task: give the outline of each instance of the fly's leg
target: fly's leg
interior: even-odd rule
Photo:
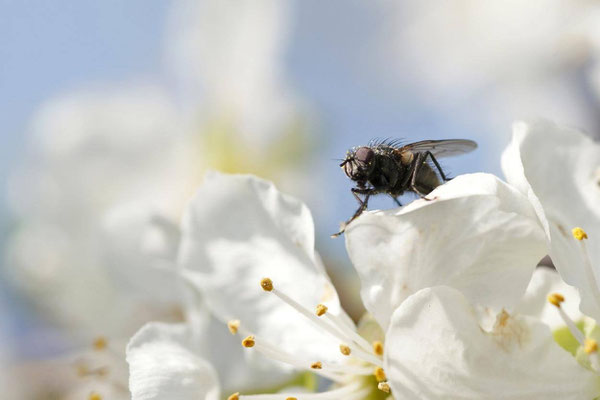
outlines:
[[[396,197],[392,196],[392,198],[396,204],[400,207],[402,207],[402,205],[398,199],[398,197]]]
[[[414,168],[412,168],[413,172],[411,176],[410,189],[420,196],[423,200],[424,199],[428,201],[433,200],[426,197],[429,193],[424,193],[417,187],[416,182],[417,177],[421,167],[425,162],[427,155],[428,151],[427,153],[418,153],[415,158],[414,162]]]
[[[424,162],[425,160],[428,155],[433,162],[441,176],[444,181],[448,181],[452,179],[447,177],[446,176],[443,171],[439,163],[432,153],[429,151],[428,150],[425,154]]]
[[[359,203],[359,207],[351,218],[347,221],[342,224],[341,230],[330,237],[335,238],[343,234],[347,226],[355,219],[359,216],[366,210],[368,205],[368,201],[371,195],[374,194],[375,190],[371,188],[365,189],[355,188],[351,188],[352,193]],[[366,195],[363,201],[359,196],[360,193]]]

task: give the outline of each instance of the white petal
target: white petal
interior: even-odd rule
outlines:
[[[596,398],[600,392],[596,375],[580,366],[573,357],[555,343],[547,326],[528,317],[511,316],[499,323],[491,333],[482,330],[472,308],[465,297],[455,289],[444,287],[437,287],[422,290],[409,298],[395,311],[386,338],[386,372],[396,398],[420,399],[425,400],[446,398],[488,400],[495,399],[525,400],[538,399],[575,400]]]
[[[176,400],[219,400],[219,390],[216,373],[209,363],[192,352],[185,344],[185,327],[181,325],[171,325],[156,323],[150,323],[143,327],[130,341],[127,348],[127,361],[130,366],[130,388],[132,395],[132,400],[171,399]]]
[[[518,185],[521,191],[527,191],[535,202],[535,198],[543,208],[542,218],[547,219],[551,258],[565,282],[578,288],[582,298],[581,308],[583,313],[600,320],[600,294],[597,282],[600,276],[600,198],[600,146],[586,136],[575,130],[558,126],[549,122],[538,122],[530,124],[522,122],[515,124],[512,144],[506,151],[503,160],[503,168],[510,182]],[[595,283],[586,272],[581,244],[572,237],[571,229],[575,227],[582,227],[588,234],[590,238],[587,245],[591,262],[596,274]]]
[[[551,328],[554,329],[565,325],[555,306],[549,303],[547,299],[548,295],[552,293],[558,293],[564,296],[566,300],[560,305],[570,318],[575,321],[581,320],[583,316],[579,310],[580,297],[577,289],[566,284],[555,270],[544,267],[536,268],[525,294],[514,311],[522,315],[528,315],[539,319]]]
[[[185,290],[184,294],[188,303],[187,318],[190,329],[188,333],[195,353],[209,362],[217,372],[222,392],[228,393],[239,392],[255,392],[267,390],[281,386],[293,379],[291,368],[244,349],[240,344],[240,338],[230,334],[226,325],[212,316],[198,292]]]
[[[534,210],[524,196],[492,175],[484,174],[473,174],[460,176],[441,186],[428,196],[436,201],[419,200],[395,211],[365,213],[346,230],[346,246],[350,257],[361,278],[362,286],[361,295],[367,308],[385,329],[388,325],[391,314],[402,301],[420,289],[443,284],[459,289],[473,302],[498,309],[516,304],[523,294],[537,263],[546,253],[544,235]]]
[[[302,352],[304,357],[328,354],[339,356],[338,345],[332,345],[323,332],[315,330],[308,320],[274,295],[261,289],[260,282],[263,277],[271,278],[276,288],[311,310],[323,302],[332,314],[341,314],[337,293],[315,259],[313,222],[309,211],[301,202],[277,191],[272,184],[252,176],[211,173],[206,176],[204,183],[191,203],[185,215],[179,260],[185,275],[199,287],[210,309],[220,320],[240,319],[244,329],[274,344],[280,344],[289,352]]]

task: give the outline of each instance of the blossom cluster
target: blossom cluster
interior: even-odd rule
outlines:
[[[340,399],[593,399],[600,396],[599,332],[595,322],[600,316],[599,246],[595,245],[600,233],[600,146],[579,132],[547,122],[515,123],[512,142],[501,159],[507,182],[487,173],[460,175],[423,198],[395,210],[366,212],[345,229],[346,249],[361,282],[361,298],[368,313],[356,324],[348,317],[314,247],[314,225],[308,208],[297,199],[278,191],[271,183],[253,176],[209,173],[187,208],[180,230],[174,265],[186,311],[185,321],[178,324],[149,323],[137,332],[126,346],[133,400],[168,399]],[[549,253],[556,269],[537,265]]]

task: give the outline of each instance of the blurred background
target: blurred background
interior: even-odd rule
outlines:
[[[341,239],[329,238],[356,209],[350,182],[337,165],[348,149],[378,137],[404,138],[406,142],[428,139],[469,138],[480,143],[476,152],[443,162],[450,175],[479,171],[500,174],[500,154],[510,139],[512,121],[524,118],[547,118],[581,128],[593,136],[600,134],[600,3],[590,0],[500,1],[450,0],[443,3],[423,1],[374,1],[210,0],[158,1],[154,0],[57,2],[0,0],[0,141],[0,240],[0,386],[15,399],[48,399],[79,398],[90,391],[84,385],[99,379],[116,392],[108,398],[126,397],[126,370],[104,368],[118,359],[129,336],[147,320],[179,320],[182,314],[173,289],[163,283],[174,246],[163,233],[176,226],[184,207],[207,169],[253,173],[275,181],[279,188],[306,201],[315,219],[317,247],[354,316],[360,315],[357,284]],[[106,347],[101,338],[110,338],[113,353],[101,362],[95,351]],[[389,208],[394,205],[388,197],[372,201],[371,208]]]

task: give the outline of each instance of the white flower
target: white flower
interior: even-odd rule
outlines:
[[[578,289],[581,295],[581,312],[600,321],[600,244],[600,208],[600,146],[589,138],[573,129],[558,126],[552,123],[540,121],[535,123],[515,123],[513,141],[503,155],[502,166],[508,181],[529,197],[545,227],[551,258],[564,281]],[[584,241],[575,240],[571,229],[581,227],[590,238],[588,246]]]
[[[366,214],[348,230],[346,242],[348,253],[361,278],[362,284],[361,294],[365,304],[384,328],[388,326],[390,316],[403,300],[423,288],[439,285],[451,286],[461,291],[473,302],[495,308],[510,307],[518,302],[528,283],[535,266],[545,253],[543,237],[535,212],[525,197],[493,176],[485,174],[461,175],[428,195],[436,201],[416,201],[400,209]],[[503,290],[494,290],[501,285]]]
[[[513,398],[523,398],[532,393],[558,399],[556,388],[576,378],[591,383],[567,386],[560,394],[579,395],[589,389],[594,375],[582,367],[553,341],[550,331],[538,322],[508,314],[518,307],[536,265],[545,253],[544,233],[534,209],[525,196],[492,176],[484,174],[461,176],[435,190],[430,196],[434,201],[418,200],[399,210],[366,213],[348,227],[346,233],[348,252],[362,280],[362,295],[366,308],[375,318],[357,329],[340,307],[337,295],[315,253],[312,219],[306,207],[294,198],[281,194],[269,183],[250,176],[230,176],[214,173],[209,175],[188,208],[184,222],[179,260],[182,275],[204,295],[208,308],[237,334],[249,356],[262,356],[277,361],[281,368],[312,371],[334,382],[329,390],[309,396],[316,399],[363,399],[379,389],[391,389],[401,398],[440,398],[425,391],[448,367],[465,379],[483,365],[496,368],[496,373],[474,375],[473,385],[460,389],[461,381],[444,380],[435,393],[447,396],[463,392],[467,399],[497,393],[499,383],[513,383]],[[538,378],[510,382],[518,373],[498,375],[514,357],[497,355],[512,343],[505,326],[522,328],[528,335],[527,347],[516,349],[514,356],[530,367],[540,358],[557,363],[545,371],[529,371]],[[176,368],[159,364],[149,375],[166,376],[178,373]],[[456,319],[465,323],[465,332],[453,333],[454,311]],[[433,336],[455,341],[439,346],[429,339]],[[449,307],[434,307],[434,296],[442,297]],[[135,351],[143,351],[143,342],[136,342]],[[237,394],[231,398],[264,398]],[[499,344],[488,339],[497,332]],[[303,396],[287,393],[280,398]],[[138,366],[131,364],[132,378]],[[409,373],[421,369],[418,378]],[[453,351],[458,343],[464,351]],[[203,356],[191,349],[196,358]],[[419,361],[427,355],[428,363]],[[172,334],[164,342],[172,341]]]
[[[361,277],[363,301],[384,327],[389,326],[386,335],[386,362],[384,367],[396,398],[440,399],[449,396],[467,399],[571,399],[592,398],[599,393],[597,376],[583,367],[554,341],[551,331],[540,319],[549,316],[548,307],[539,292],[552,289],[555,284],[544,272],[536,272],[527,295],[523,295],[536,265],[546,252],[544,230],[530,201],[515,189],[488,175],[462,175],[435,190],[429,197],[437,200],[415,202],[397,211],[370,213],[357,220],[346,232],[348,252]]]

